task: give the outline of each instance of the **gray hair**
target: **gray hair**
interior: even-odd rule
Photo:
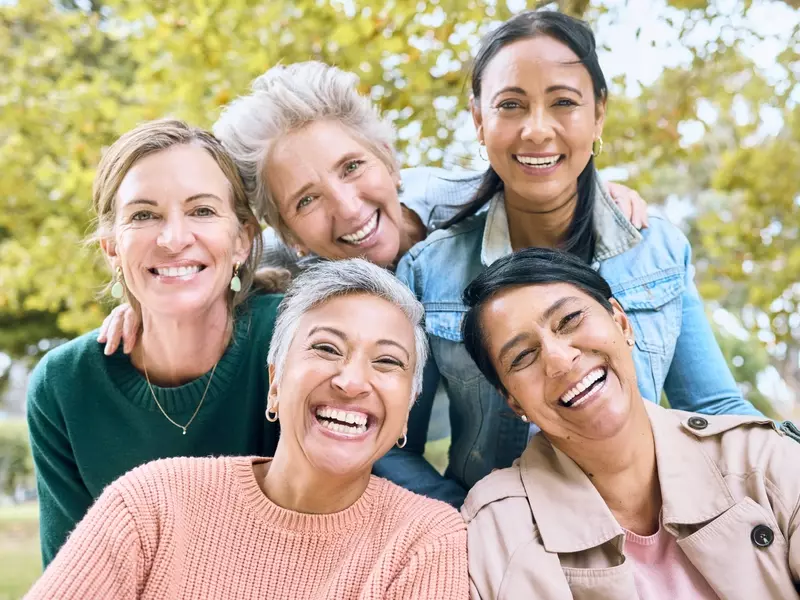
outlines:
[[[272,145],[284,135],[312,123],[325,120],[336,121],[345,127],[394,173],[398,168],[393,152],[394,133],[391,124],[380,116],[372,102],[357,92],[358,76],[318,61],[309,61],[286,66],[277,64],[252,82],[250,94],[236,99],[227,106],[213,127],[213,132],[236,161],[243,176],[251,205],[257,216],[274,228],[285,242],[291,242],[291,233],[281,217],[274,197],[264,176],[264,170]]]
[[[274,377],[279,382],[289,349],[294,338],[300,320],[307,312],[333,298],[349,295],[362,294],[373,295],[384,299],[401,309],[414,327],[415,349],[415,367],[413,378],[411,402],[415,400],[421,391],[423,372],[428,356],[428,345],[424,325],[424,308],[408,288],[388,271],[365,260],[356,258],[321,262],[307,269],[296,278],[280,304],[268,356],[268,363],[275,367]]]

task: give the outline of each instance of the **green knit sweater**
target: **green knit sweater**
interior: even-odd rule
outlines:
[[[265,419],[268,388],[267,356],[280,295],[255,296],[238,309],[231,343],[217,365],[204,402],[185,435],[159,412],[144,378],[121,351],[107,358],[93,331],[52,350],[39,362],[28,383],[27,413],[40,505],[40,536],[44,566],[52,560],[68,536],[106,486],[132,468],[155,459],[179,456],[274,455],[279,429]],[[163,409],[178,423],[186,423],[194,412],[208,382],[210,372],[193,381],[175,388],[153,387]]]

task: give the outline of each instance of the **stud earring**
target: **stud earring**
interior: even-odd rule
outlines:
[[[230,281],[230,288],[234,293],[238,293],[241,289],[241,281],[238,274],[239,273],[240,263],[236,262],[234,266],[233,275]]]
[[[529,423],[529,420],[527,416],[523,414],[523,415],[520,416],[521,420],[525,423]]]
[[[593,141],[592,146],[592,156],[598,156],[602,154],[603,148],[603,142],[602,137],[598,137],[597,139]]]
[[[111,288],[110,292],[112,297],[116,299],[121,299],[124,294],[124,286],[122,282],[123,277],[122,270],[120,266],[118,266],[115,271],[115,280]]]
[[[632,347],[633,345],[634,347],[635,341],[631,338],[627,338],[626,341],[627,345]]]
[[[306,254],[303,250],[299,249],[296,249],[296,254],[298,258],[302,258],[306,256]]]

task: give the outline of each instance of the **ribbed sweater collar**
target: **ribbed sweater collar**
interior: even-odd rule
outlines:
[[[217,364],[213,377],[209,385],[210,370],[198,378],[177,387],[162,387],[152,384],[153,389],[163,409],[170,415],[194,411],[202,397],[207,384],[209,388],[203,405],[210,404],[228,393],[240,370],[247,350],[247,336],[250,328],[252,312],[243,306],[234,322],[234,331],[229,345]],[[119,350],[107,359],[108,371],[114,386],[133,404],[151,410],[158,410],[147,384],[145,377],[132,364],[129,356]]]
[[[272,459],[248,457],[235,457],[230,459],[234,476],[241,491],[243,500],[261,520],[276,528],[299,533],[323,535],[333,535],[345,532],[352,532],[354,527],[362,527],[375,512],[375,508],[386,488],[380,478],[371,475],[368,485],[361,497],[349,507],[339,512],[327,514],[313,514],[301,513],[282,508],[268,499],[259,486],[253,471],[253,463],[268,461]]]

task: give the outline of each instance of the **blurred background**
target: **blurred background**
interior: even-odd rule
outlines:
[[[0,0],[0,599],[20,597],[40,572],[35,495],[24,417],[26,374],[49,348],[98,326],[110,306],[96,296],[110,276],[95,249],[81,244],[90,227],[91,182],[100,154],[114,139],[143,120],[172,115],[208,128],[228,101],[247,90],[250,81],[272,65],[312,59],[328,62],[360,74],[360,90],[373,98],[397,126],[400,158],[404,166],[435,165],[456,169],[483,168],[467,112],[469,65],[481,33],[525,8],[553,8],[587,19],[597,35],[602,65],[612,88],[600,166],[605,178],[624,182],[684,229],[693,243],[698,283],[723,350],[746,396],[770,417],[800,417],[800,243],[800,0],[570,0],[532,2],[499,0]],[[437,407],[431,437],[447,438],[446,410]],[[429,444],[430,458],[441,466],[445,459],[447,439]]]

